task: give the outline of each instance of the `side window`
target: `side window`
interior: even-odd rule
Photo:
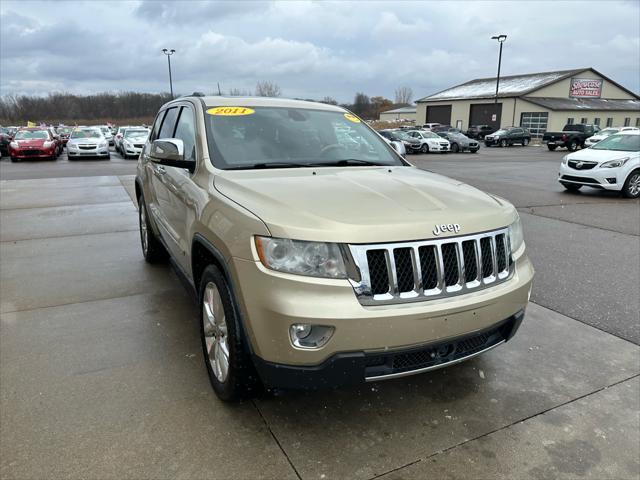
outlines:
[[[158,138],[159,130],[160,132],[160,127],[164,118],[166,111],[162,111],[164,112],[159,113],[154,123],[150,137],[148,141],[152,142]],[[124,128],[120,127],[118,133],[121,137],[124,133]]]
[[[179,107],[174,107],[167,110],[163,121],[160,130],[158,138],[172,138],[175,129],[175,125],[178,114]]]
[[[184,145],[184,150],[185,160],[196,161],[195,148],[195,122],[192,110],[188,107],[182,107],[176,127],[174,137],[183,141]]]

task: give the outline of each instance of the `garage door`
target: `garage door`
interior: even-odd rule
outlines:
[[[439,123],[443,125],[450,125],[451,119],[451,115],[452,105],[443,105],[441,106],[427,106],[426,123]]]
[[[500,127],[502,104],[488,103],[486,104],[471,104],[470,109],[469,126],[478,125],[488,125],[497,129]]]

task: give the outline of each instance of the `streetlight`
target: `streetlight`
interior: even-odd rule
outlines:
[[[174,54],[175,50],[173,49],[169,50],[165,48],[161,51],[167,56],[168,62],[169,77],[170,85],[170,91],[172,100],[174,98],[172,84],[171,64],[170,60],[170,56]]]
[[[492,36],[491,39],[498,41],[500,46],[499,49],[499,54],[498,69],[496,85],[495,104],[497,104],[498,100],[498,93],[500,77],[501,61],[503,43],[507,40],[507,35],[501,34],[496,36]]]

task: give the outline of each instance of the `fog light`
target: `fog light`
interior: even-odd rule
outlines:
[[[608,183],[613,184],[617,183],[616,182],[616,178],[615,177],[613,178],[608,178],[606,179]]]
[[[295,347],[307,349],[316,349],[325,345],[334,333],[334,327],[317,325],[303,324],[295,324],[290,326],[289,335],[290,333],[290,340]]]

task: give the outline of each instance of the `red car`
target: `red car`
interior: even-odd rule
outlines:
[[[47,128],[22,128],[16,132],[12,142],[9,145],[9,152],[12,162],[19,161],[25,159],[46,159],[55,160],[57,157],[57,143]]]

